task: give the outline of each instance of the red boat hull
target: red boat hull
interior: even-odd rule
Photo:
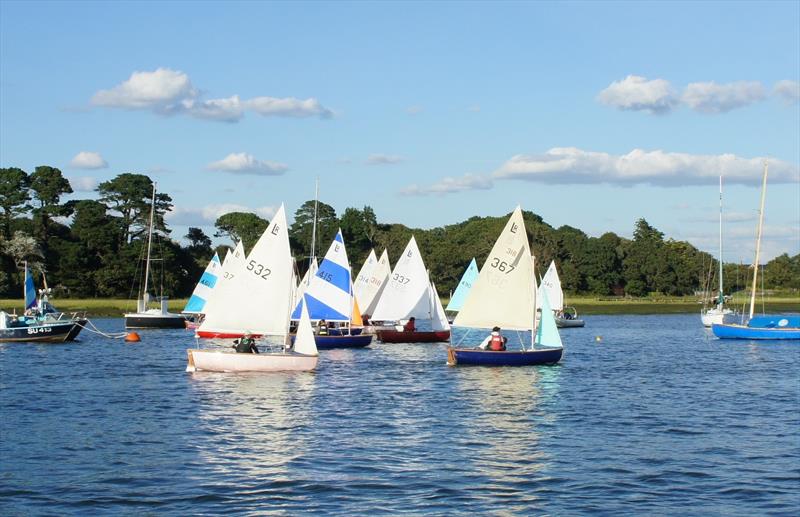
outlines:
[[[450,338],[450,331],[413,331],[377,330],[376,332],[379,340],[385,343],[422,343],[445,342],[449,342]]]

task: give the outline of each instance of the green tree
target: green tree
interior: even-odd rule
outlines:
[[[242,212],[231,212],[216,218],[215,227],[217,228],[216,237],[228,237],[234,242],[242,241],[246,251],[249,252],[269,225],[268,221],[252,213]]]
[[[211,239],[204,233],[202,229],[195,227],[189,227],[188,232],[185,237],[189,242],[187,249],[188,253],[199,263],[206,262],[213,256],[212,243]],[[201,265],[205,268],[205,263]]]
[[[123,173],[114,178],[99,185],[97,190],[100,195],[99,200],[107,205],[111,210],[121,215],[118,220],[121,229],[120,244],[129,243],[134,239],[139,238],[147,232],[152,202],[153,182],[148,176],[134,173]],[[153,223],[154,230],[168,235],[170,231],[164,221],[165,212],[172,211],[172,198],[167,193],[156,193]]]
[[[3,231],[2,236],[6,239],[12,238],[12,234],[11,223],[16,216],[26,213],[31,207],[28,203],[30,199],[29,186],[30,188],[30,179],[26,172],[20,168],[0,168],[0,206],[3,210]]]
[[[308,257],[311,253],[311,245],[314,216],[314,200],[309,200],[302,204],[295,213],[294,221],[289,230],[290,239],[293,251],[297,257]],[[333,240],[339,228],[339,220],[333,207],[320,201],[317,207],[317,224],[315,254],[319,256],[323,256],[329,245]],[[349,246],[347,239],[345,243]]]
[[[374,245],[374,241],[377,231],[377,220],[374,212],[369,206],[365,206],[363,210],[359,210],[355,208],[347,208],[341,217],[340,224],[344,239],[347,246],[348,256],[353,264],[362,263]]]
[[[48,245],[48,232],[51,218],[55,216],[68,215],[65,207],[59,204],[61,196],[73,192],[69,182],[58,168],[47,166],[38,166],[30,176],[30,188],[38,205],[33,210],[34,216],[38,223],[37,231],[40,243],[44,252],[47,253]]]

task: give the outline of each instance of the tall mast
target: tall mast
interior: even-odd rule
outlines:
[[[760,249],[762,234],[764,212],[766,185],[767,181],[768,167],[766,160],[764,163],[764,169],[759,216],[759,222],[757,234],[756,249],[754,265],[753,281],[752,285],[749,318],[752,319],[754,315],[755,300],[757,284],[757,278],[760,256]]]
[[[151,205],[151,210],[149,222],[148,241],[145,275],[143,287],[143,299],[146,305],[148,301],[148,286],[150,262],[152,238],[153,229],[154,211],[156,187],[156,183],[154,181],[153,185]]]
[[[722,214],[723,210],[722,199],[722,174],[720,174],[719,183],[719,285],[718,306],[721,308],[724,302],[723,285],[723,261],[722,226]]]
[[[312,229],[311,255],[309,262],[309,270],[310,270],[316,257],[315,255],[316,233],[317,220],[318,210],[318,193],[319,181],[316,177],[315,184],[315,194],[314,213]]]

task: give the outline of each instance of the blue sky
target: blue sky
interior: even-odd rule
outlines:
[[[597,237],[608,230],[629,238],[639,216],[671,237],[717,253],[718,173],[725,174],[725,261],[752,262],[762,162],[770,158],[764,249],[767,260],[781,253],[800,254],[800,2],[410,3],[15,2],[0,2],[0,166],[33,170],[36,165],[57,165],[73,183],[76,197],[92,197],[92,187],[123,172],[147,173],[174,199],[175,211],[170,220],[176,238],[191,224],[213,233],[213,220],[227,210],[251,210],[267,217],[283,201],[290,216],[314,191],[314,177],[320,177],[321,199],[341,212],[347,207],[373,206],[380,220],[426,228],[459,222],[469,217],[507,214],[519,203],[556,227],[569,224]]]

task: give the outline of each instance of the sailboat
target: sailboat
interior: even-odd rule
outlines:
[[[535,322],[536,292],[534,270],[534,260],[531,254],[521,208],[517,206],[488,256],[473,287],[454,321],[454,326],[488,329],[498,326],[503,331],[532,332],[530,349],[526,349],[523,342],[521,350],[493,351],[471,348],[448,347],[448,365],[518,366],[554,364],[562,359],[563,347],[546,294],[541,298],[542,316],[537,328]]]
[[[431,282],[413,235],[396,264],[389,281],[371,317],[376,321],[403,321],[413,317],[417,320],[431,320],[431,331],[422,330],[408,331],[400,329],[376,329],[379,341],[395,343],[433,342],[445,342],[450,340],[450,326],[445,315],[438,293]]]
[[[763,223],[768,168],[765,162],[763,176],[758,228],[757,233],[755,258],[753,266],[753,277],[748,322],[741,324],[712,324],[712,331],[719,339],[779,339],[800,340],[800,316],[794,315],[770,315],[754,316],[758,271]]]
[[[362,314],[371,316],[388,282],[391,271],[387,250],[385,249],[378,260],[373,248],[370,252],[354,282],[354,293],[355,297],[358,301]]]
[[[719,278],[719,289],[716,307],[701,310],[701,322],[706,327],[710,327],[715,323],[719,324],[726,323],[733,323],[736,318],[736,312],[733,310],[724,306],[725,300],[723,286],[723,261],[722,238],[722,175],[720,175],[719,182]]]
[[[460,311],[467,296],[479,274],[479,270],[475,258],[472,259],[457,286],[455,291],[451,297],[445,311],[456,312]]]
[[[556,267],[555,262],[551,261],[547,271],[541,281],[538,292],[540,296],[545,291],[551,304],[557,327],[561,328],[570,327],[583,327],[585,324],[584,320],[578,318],[577,310],[573,307],[565,307],[563,291]]]
[[[153,184],[151,207],[149,222],[147,248],[144,281],[141,286],[140,295],[137,299],[137,312],[124,314],[124,324],[126,328],[146,329],[153,328],[185,328],[185,318],[180,314],[176,314],[168,312],[168,298],[162,295],[154,300],[160,303],[159,308],[148,308],[152,299],[148,291],[149,285],[151,254],[155,206],[156,184]]]
[[[19,316],[0,311],[0,342],[62,342],[74,340],[87,322],[86,319],[75,314],[70,318],[64,318],[64,314],[59,312],[49,303],[48,296],[50,290],[46,288],[41,290],[38,301],[33,278],[26,262],[24,266],[25,277],[23,286],[24,314]]]
[[[353,318],[354,308],[358,306],[354,302],[351,278],[351,271],[341,230],[339,230],[301,298],[304,303],[298,303],[290,317],[294,320],[299,320],[301,316],[301,305],[306,306],[311,320],[317,322],[324,319],[328,324],[338,323],[342,326],[337,329],[329,328],[328,335],[315,335],[317,349],[344,348],[360,348],[368,346],[372,340],[373,334],[363,333],[361,328],[352,328],[350,324]]]
[[[234,276],[231,283],[238,286],[250,285],[248,292],[256,295],[253,308],[258,309],[249,314],[254,325],[254,334],[261,336],[279,336],[287,344],[290,322],[291,297],[294,280],[293,262],[291,256],[284,208],[282,204],[269,226],[252,250],[242,274]],[[187,371],[242,372],[299,371],[313,370],[318,364],[318,355],[306,306],[302,303],[301,314],[294,346],[291,350],[285,349],[280,352],[263,352],[258,354],[238,353],[229,349],[187,349],[188,360]]]
[[[191,319],[195,325],[198,325],[197,321],[203,318],[204,312],[204,308],[213,291],[216,284],[219,272],[222,266],[218,254],[215,252],[212,258],[209,262],[185,306],[181,313],[187,318],[186,323],[188,327]]]

